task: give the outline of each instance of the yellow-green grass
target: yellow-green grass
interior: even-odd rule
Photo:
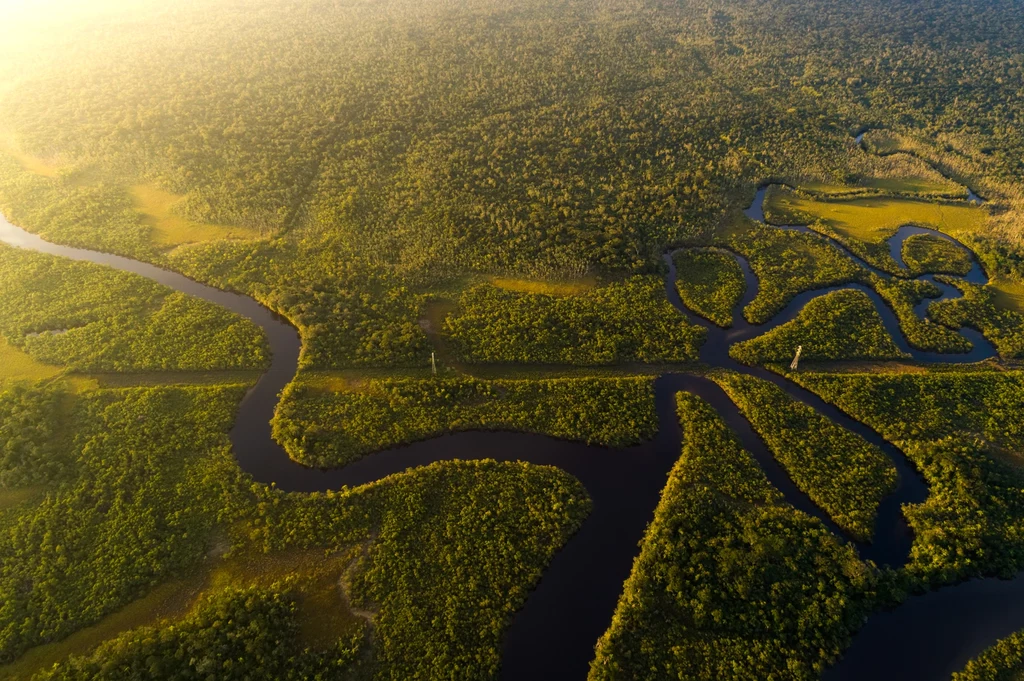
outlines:
[[[909,151],[901,142],[898,138],[887,132],[882,130],[873,130],[865,134],[864,140],[866,148],[871,152],[882,155],[897,153],[898,152]]]
[[[14,143],[9,140],[0,140],[0,149],[17,161],[25,171],[41,176],[52,178],[58,177],[59,172],[59,168],[53,164],[20,151]]]
[[[1000,307],[1020,313],[1024,315],[1024,282],[1002,278],[992,280],[991,285],[995,293],[995,301]]]
[[[254,239],[260,236],[257,231],[246,227],[197,223],[175,214],[171,208],[184,197],[163,190],[151,184],[136,184],[128,188],[135,208],[152,230],[152,241],[158,245],[169,247],[189,243],[227,239]],[[22,152],[10,140],[0,140],[0,148],[16,160],[26,172],[51,178],[57,178],[61,169],[49,162]],[[78,185],[93,184],[107,179],[101,169],[91,166],[72,170],[68,177],[69,181]]]
[[[966,189],[950,181],[941,182],[934,179],[920,176],[907,176],[905,177],[865,177],[860,179],[858,185],[841,185],[815,181],[802,182],[797,185],[802,191],[826,197],[850,197],[874,193],[941,195],[946,196],[961,195],[966,198]]]
[[[59,375],[65,370],[61,367],[45,364],[36,360],[19,349],[11,345],[4,339],[0,337],[0,383],[7,381],[37,381],[49,379]]]
[[[71,378],[87,379],[95,383],[98,387],[111,388],[176,385],[253,385],[258,379],[262,372],[249,370],[226,370],[224,371],[182,371],[126,373],[115,373],[71,374]]]
[[[861,180],[862,185],[872,189],[895,194],[932,194],[951,195],[958,194],[966,198],[966,190],[951,182],[940,182],[924,177],[906,177],[898,178],[868,177]]]
[[[495,276],[488,279],[489,283],[500,288],[527,293],[552,295],[557,296],[565,296],[578,295],[594,288],[598,284],[595,277],[587,277],[574,280],[562,281],[549,281],[513,278]]]
[[[32,486],[13,489],[0,489],[0,511],[20,505],[33,499],[41,495],[46,488],[42,486]]]
[[[392,368],[377,368],[322,370],[303,370],[295,377],[295,382],[303,387],[325,392],[359,392],[370,380],[405,379],[423,379],[430,378],[432,374],[430,367],[426,366],[421,368],[400,367]]]
[[[324,649],[336,642],[345,632],[358,623],[359,617],[348,606],[348,600],[341,587],[342,578],[354,554],[347,553],[325,556],[323,550],[307,550],[262,554],[245,554],[223,559],[211,573],[209,586],[213,589],[235,585],[257,585],[268,586],[289,578],[295,579],[298,596],[298,621],[304,642],[315,648]]]
[[[155,625],[180,618],[188,613],[202,593],[229,586],[269,585],[287,578],[295,578],[298,595],[298,617],[303,639],[311,646],[325,648],[335,641],[360,618],[350,610],[340,586],[342,574],[348,563],[348,556],[336,555],[325,557],[323,551],[291,551],[275,554],[243,555],[226,558],[210,558],[190,574],[156,587],[150,593],[102,619],[97,624],[78,631],[65,639],[33,648],[14,662],[0,668],[0,680],[26,679],[71,655],[86,655],[104,641],[135,628]]]
[[[422,310],[418,321],[420,326],[426,334],[434,352],[434,358],[438,371],[449,368],[456,370],[462,370],[462,366],[448,346],[442,331],[445,318],[457,309],[457,304],[453,299],[442,297],[436,297],[427,301]]]
[[[979,233],[984,227],[988,214],[983,208],[964,203],[932,202],[914,199],[893,197],[868,197],[845,200],[828,200],[805,197],[784,189],[771,192],[768,197],[768,209],[775,220],[784,223],[809,223],[818,220],[850,237],[870,242],[882,242],[903,225],[910,224],[932,228],[955,236],[966,233]]]
[[[144,597],[107,616],[94,625],[80,630],[63,640],[35,647],[10,664],[0,667],[0,680],[28,679],[40,670],[48,668],[71,655],[87,654],[102,642],[121,633],[142,626],[151,625],[165,619],[184,615],[202,587],[194,578],[171,581],[156,588]]]
[[[862,187],[834,184],[818,181],[803,181],[798,186],[803,190],[812,193],[832,196],[853,195],[865,193],[866,189]]]
[[[228,239],[253,239],[259,236],[256,231],[248,228],[222,225],[196,223],[175,214],[172,210],[174,204],[181,200],[182,196],[165,191],[151,184],[139,184],[130,187],[130,192],[136,209],[143,217],[144,222],[152,228],[152,239],[157,245],[172,246],[187,243]]]

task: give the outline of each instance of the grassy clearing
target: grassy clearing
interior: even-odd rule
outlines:
[[[484,364],[467,365],[457,371],[449,367],[442,367],[439,361],[439,377],[446,378],[461,376],[481,379],[506,380],[524,379],[535,380],[573,378],[655,377],[667,372],[685,372],[694,370],[693,363],[677,364],[627,364],[592,367],[583,366],[538,364],[534,365]],[[373,382],[384,380],[423,380],[432,378],[429,367],[419,368],[380,368],[325,370],[303,370],[295,380],[306,389],[327,393],[352,392],[365,392]]]
[[[253,239],[259,237],[259,232],[248,228],[214,224],[203,224],[194,222],[173,213],[172,207],[184,197],[160,189],[150,184],[132,185],[129,190],[135,208],[143,217],[143,222],[152,228],[152,238],[155,244],[166,246],[174,246],[179,244],[226,239]]]
[[[60,641],[34,647],[11,664],[0,667],[0,679],[8,680],[27,679],[37,672],[50,667],[69,656],[86,654],[104,641],[128,630],[184,615],[201,590],[205,576],[173,581],[159,586],[146,596],[107,616],[94,625],[80,630]]]
[[[0,511],[18,506],[38,496],[45,490],[45,486],[37,485],[12,489],[0,489]]]
[[[821,221],[845,235],[865,241],[877,243],[885,240],[902,225],[911,224],[933,228],[955,236],[964,233],[978,233],[984,227],[988,214],[983,208],[966,204],[942,203],[895,197],[867,197],[848,200],[830,200],[810,198],[785,189],[769,192],[766,208],[771,221],[781,224],[808,224]]]
[[[834,362],[817,362],[799,367],[803,373],[823,373],[827,374],[848,373],[875,373],[894,374],[898,373],[927,374],[929,370],[928,366],[906,362],[899,362],[887,361],[883,362],[869,361],[838,361]],[[776,364],[771,364],[767,367],[777,373],[784,374],[789,371],[788,365]]]
[[[541,294],[556,296],[568,296],[582,294],[596,287],[598,283],[596,277],[587,277],[575,280],[559,281],[549,281],[502,277],[489,277],[487,281],[494,286],[508,290],[526,293]]]
[[[379,368],[357,369],[323,370],[302,370],[296,378],[296,382],[311,390],[330,393],[343,392],[357,392],[365,389],[371,381],[380,380],[427,379],[431,377],[431,370],[427,367],[418,369],[400,368]]]
[[[296,550],[265,554],[246,554],[225,558],[210,573],[209,581],[211,589],[256,585],[268,588],[283,580],[296,579],[300,596],[298,617],[303,640],[314,648],[323,649],[335,643],[354,626],[359,624],[360,617],[349,608],[346,597],[341,588],[342,578],[353,557],[348,552],[325,555],[324,550]]]
[[[842,185],[816,181],[799,182],[799,189],[803,192],[814,194],[822,198],[850,198],[860,196],[875,195],[879,193],[904,195],[959,196],[966,198],[966,191],[959,185],[944,179],[938,179],[921,175],[908,175],[896,177],[867,176],[859,179],[857,185]]]
[[[897,194],[949,194],[951,189],[949,182],[939,182],[926,177],[906,177],[898,178],[868,177],[861,180],[863,186],[880,191]]]
[[[254,239],[261,235],[251,228],[214,224],[204,224],[191,221],[175,214],[171,208],[184,197],[163,190],[151,184],[137,184],[127,187],[133,206],[142,217],[143,223],[152,228],[152,241],[159,246],[175,246],[179,244],[226,239]],[[60,168],[46,161],[19,151],[14,144],[0,142],[0,149],[16,160],[23,170],[34,175],[49,178],[58,178],[62,172]],[[100,168],[90,167],[82,169],[74,169],[68,177],[68,181],[75,186],[94,185],[111,178],[107,177]]]
[[[72,375],[71,378],[87,380],[102,388],[121,388],[151,386],[190,385],[247,385],[255,383],[261,374],[260,372],[243,370],[233,371],[222,371],[178,372],[101,373],[78,375]]]
[[[19,349],[9,344],[4,339],[0,337],[0,382],[7,381],[37,381],[52,378],[62,373],[64,368],[43,363],[34,359]]]
[[[1024,314],[1024,282],[1015,281],[1003,278],[991,280],[990,285],[994,292],[996,305],[1002,308]]]
[[[298,617],[303,640],[315,648],[326,648],[335,642],[361,619],[348,607],[340,586],[342,574],[349,561],[348,556],[341,554],[326,556],[322,550],[298,550],[266,554],[244,555],[209,560],[192,573],[156,587],[150,593],[102,619],[97,624],[80,630],[60,641],[35,647],[11,664],[0,667],[0,680],[25,679],[72,655],[85,655],[105,641],[132,629],[176,620],[188,614],[200,596],[228,587],[265,586],[290,578],[296,581],[299,594]],[[0,509],[4,498],[0,492]]]
[[[57,177],[59,173],[58,167],[40,159],[22,152],[9,140],[0,140],[0,148],[7,154],[16,160],[21,167],[27,172],[44,177],[53,178]]]
[[[864,193],[865,189],[861,187],[834,184],[818,181],[806,181],[799,183],[800,188],[805,191],[817,194],[833,196],[855,195]]]
[[[900,139],[895,136],[888,131],[882,130],[871,130],[864,135],[864,144],[868,152],[880,155],[884,155],[896,153],[909,150],[902,143]]]

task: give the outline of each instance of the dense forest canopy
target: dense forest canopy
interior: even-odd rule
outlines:
[[[433,3],[416,1],[354,3],[257,1],[175,6],[118,31],[99,20],[99,40],[82,40],[25,75],[5,94],[0,117],[19,151],[83,168],[98,164],[107,173],[151,180],[186,196],[178,210],[202,221],[246,224],[328,248],[339,257],[362,256],[419,277],[469,269],[563,274],[644,269],[665,244],[707,234],[734,190],[773,176],[846,179],[848,134],[861,125],[891,125],[974,151],[991,179],[1022,180],[1020,3],[987,2],[973,8],[968,22],[959,5],[943,2],[643,2],[615,0],[596,2]]]
[[[771,178],[824,187],[885,186],[886,174],[912,172],[935,186],[935,171],[910,157],[871,157],[852,145],[851,134],[866,128],[886,128],[891,149],[911,152],[995,201],[987,227],[970,240],[995,273],[1024,277],[1022,250],[1024,155],[1020,2],[983,2],[964,20],[962,7],[950,2],[658,1],[621,0],[492,2],[219,0],[156,6],[141,2],[76,11],[78,19],[47,28],[39,11],[13,17],[25,29],[0,69],[0,158],[0,207],[14,221],[54,238],[165,263],[199,279],[254,294],[304,329],[307,366],[334,367],[426,362],[425,340],[416,327],[419,292],[460,285],[469,274],[612,279],[661,268],[660,253],[669,245],[712,243],[726,209],[748,200],[753,186]],[[178,199],[161,218],[200,226],[177,240],[152,226],[156,209],[137,198],[155,189]],[[254,238],[211,242],[199,237],[203,226],[236,225]]]
[[[510,429],[617,449],[667,435],[666,399],[676,399],[682,449],[591,671],[592,679],[661,678],[664,674],[811,680],[838,657],[868,613],[917,591],[977,576],[1011,576],[1024,567],[1020,416],[1024,386],[1024,41],[1023,0],[986,0],[970,7],[944,0],[147,0],[0,2],[0,213],[49,241],[129,256],[256,299],[299,329],[298,375],[279,395],[272,434],[296,463],[340,467],[377,451],[457,431]],[[549,562],[601,503],[565,470],[519,462],[442,461],[355,487],[306,495],[256,483],[234,458],[228,434],[243,396],[271,355],[261,330],[226,310],[124,273],[0,245],[0,451],[0,678],[63,663],[39,678],[241,677],[490,678],[499,672],[503,634]],[[898,511],[916,534],[904,567],[881,567],[784,500],[709,402],[683,392],[667,398],[659,374],[713,382],[798,488],[849,536],[867,541],[903,482],[880,447],[822,414],[828,402],[897,446],[930,493]],[[787,322],[732,346],[730,356],[761,376],[707,372],[708,345],[771,320],[808,295]],[[978,329],[998,355],[965,371],[923,365],[902,350],[967,353],[962,327]],[[190,590],[168,628],[153,609],[137,621],[123,613],[185,583]],[[1021,663],[1021,634],[998,645],[964,673]],[[885,240],[908,222],[945,234],[913,237],[893,251]],[[311,612],[330,639],[321,650],[303,627]],[[110,626],[86,647],[72,640],[93,625]],[[808,366],[784,372],[797,347]],[[742,211],[766,185],[766,203]],[[628,465],[647,465],[638,449]]]

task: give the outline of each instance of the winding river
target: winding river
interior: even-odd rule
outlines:
[[[717,384],[701,376],[674,372],[656,378],[654,388],[659,430],[652,440],[624,450],[612,450],[529,433],[472,431],[453,433],[371,454],[341,469],[317,470],[295,464],[272,438],[270,424],[280,392],[295,376],[301,344],[295,329],[251,298],[207,286],[153,265],[110,254],[52,244],[9,223],[0,214],[0,241],[19,247],[129,271],[232,310],[261,327],[269,340],[273,364],[243,400],[230,436],[239,465],[257,481],[288,491],[311,492],[364,484],[407,469],[440,460],[492,458],[558,466],[582,481],[593,501],[593,511],[573,538],[560,550],[506,632],[501,676],[505,679],[585,679],[596,641],[607,627],[646,526],[652,517],[669,470],[680,455],[681,433],[674,407],[674,393],[685,390],[705,398],[736,434],[791,504],[821,519],[836,534],[849,540],[792,482],[739,411]],[[1011,581],[975,580],[910,599],[892,612],[876,614],[869,620],[839,664],[826,673],[828,681],[861,679],[941,681],[994,640],[1024,626],[1024,590],[1023,578]],[[979,333],[963,329],[974,350],[961,356],[917,352],[907,345],[894,314],[873,290],[853,283],[799,294],[766,325],[750,325],[739,311],[757,295],[758,282],[745,259],[736,255],[748,284],[731,329],[722,329],[688,312],[675,289],[676,274],[671,254],[666,254],[666,293],[673,306],[690,321],[707,329],[708,337],[701,350],[701,362],[766,379],[836,423],[882,448],[898,468],[899,487],[880,504],[874,542],[857,546],[862,556],[895,568],[904,564],[913,538],[900,512],[901,504],[921,502],[927,494],[926,486],[899,450],[871,430],[813,394],[767,370],[741,365],[728,356],[729,345],[761,334],[795,317],[809,300],[834,290],[853,287],[870,295],[898,347],[919,361],[971,362],[995,355],[992,347]],[[903,228],[891,240],[895,255],[916,228]],[[761,220],[765,188],[760,189],[748,215]],[[984,282],[984,274],[976,263],[968,280]],[[945,298],[960,294],[955,289],[938,283]],[[863,266],[886,276],[847,252]]]

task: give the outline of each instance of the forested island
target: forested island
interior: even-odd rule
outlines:
[[[1011,681],[1024,675],[1024,9],[1020,0],[986,0],[966,8],[949,0],[535,0],[439,2],[420,0],[187,0],[0,3],[0,429],[0,680],[337,679],[341,680],[644,679]]]

